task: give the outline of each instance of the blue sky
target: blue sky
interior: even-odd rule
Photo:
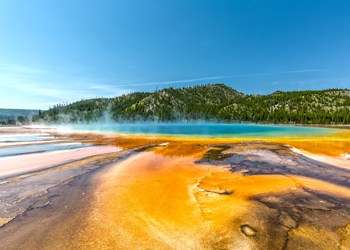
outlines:
[[[199,84],[222,82],[244,93],[264,94],[279,90],[320,89],[336,87],[350,88],[350,0],[211,0],[179,0],[175,1],[155,0],[113,0],[109,1],[75,0],[0,0],[0,108],[24,108],[45,109],[57,103],[77,101],[83,98],[108,97],[136,91],[153,91],[157,88],[190,86]]]

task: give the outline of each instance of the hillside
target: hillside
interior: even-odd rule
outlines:
[[[199,86],[179,89],[169,88],[152,93],[140,92],[124,95],[114,98],[101,98],[85,100],[66,105],[58,105],[42,113],[40,117],[36,116],[35,120],[42,120],[48,122],[91,122],[108,117],[116,121],[165,121],[188,120],[214,120],[234,122],[242,122],[240,121],[267,123],[338,124],[350,124],[350,91],[342,89],[333,89],[317,91],[304,91],[284,92],[278,91],[268,95],[245,95],[223,84],[210,84]]]
[[[329,90],[313,91],[276,92],[270,95],[252,96],[247,96],[237,100],[233,100],[230,104],[219,111],[219,117],[226,120],[231,120],[278,123],[293,123],[306,124],[310,123],[317,124],[350,124],[350,90],[330,89]]]
[[[112,109],[113,118],[117,119],[141,120],[171,121],[181,119],[213,119],[220,109],[230,104],[230,101],[238,97],[242,96],[242,94],[223,84],[216,84],[214,85],[208,85],[177,89],[169,88],[150,94],[144,96],[144,98],[136,100],[133,104],[126,108],[124,112],[120,112],[118,97]]]

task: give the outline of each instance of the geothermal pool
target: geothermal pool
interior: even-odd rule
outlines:
[[[67,131],[104,132],[125,134],[169,136],[184,136],[189,137],[222,138],[262,138],[281,137],[326,136],[332,133],[340,132],[341,130],[337,129],[294,126],[258,125],[254,124],[235,124],[213,123],[135,123],[127,124],[91,123],[93,124],[69,125],[71,126],[64,125],[57,127]]]
[[[350,164],[348,159],[350,144],[350,134],[348,130],[299,127],[230,124],[162,124],[80,125],[52,128],[0,128],[0,176],[0,249],[233,249],[350,249]]]

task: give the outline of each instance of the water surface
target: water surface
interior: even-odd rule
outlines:
[[[115,124],[90,124],[66,126],[61,128],[77,131],[111,132],[114,133],[131,134],[154,135],[175,136],[198,137],[221,138],[239,138],[284,137],[325,136],[341,131],[338,129],[290,126],[261,125],[251,124],[233,124],[211,123],[143,123],[121,124],[113,123]]]
[[[77,149],[92,146],[91,144],[73,143],[52,143],[48,144],[38,145],[20,146],[4,148],[0,148],[0,158],[3,157],[13,156],[18,155],[35,153],[39,153],[53,151],[64,150]]]

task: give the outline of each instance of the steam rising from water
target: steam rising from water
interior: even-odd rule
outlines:
[[[328,136],[332,133],[339,132],[339,129],[317,128],[290,126],[277,126],[267,125],[245,124],[234,124],[212,123],[199,122],[193,123],[156,123],[152,122],[134,123],[116,123],[107,119],[100,122],[84,124],[70,124],[51,126],[59,129],[60,130],[78,132],[103,132],[123,134],[148,135],[177,136],[193,137],[230,138],[241,138],[292,137]]]

